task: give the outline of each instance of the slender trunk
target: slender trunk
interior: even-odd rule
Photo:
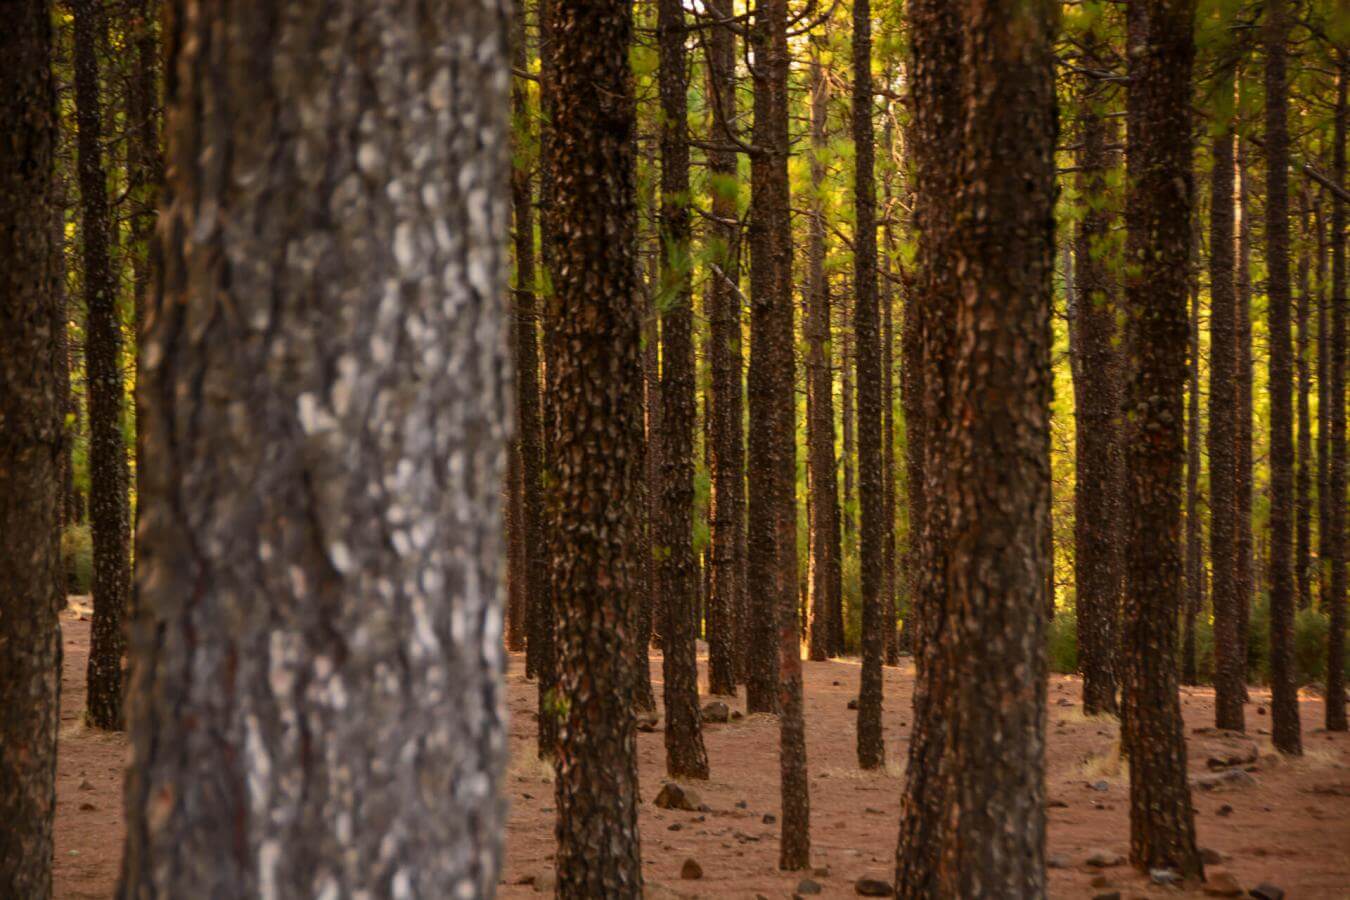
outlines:
[[[1296,601],[1299,609],[1310,608],[1312,601],[1311,575],[1312,503],[1312,425],[1310,416],[1311,366],[1309,355],[1311,309],[1313,304],[1310,280],[1310,244],[1313,238],[1309,195],[1305,191],[1302,201],[1298,270],[1298,295],[1296,299],[1296,341],[1295,356],[1297,395],[1296,405],[1297,429],[1295,488],[1295,545],[1294,568]]]
[[[945,0],[908,0],[913,71],[910,85],[913,113],[911,146],[914,226],[918,237],[915,280],[907,304],[906,400],[911,446],[909,469],[913,510],[920,511],[918,543],[913,554],[913,641],[916,670],[913,715],[896,858],[896,894],[901,897],[939,896],[939,863],[950,827],[949,808],[952,798],[942,774],[948,719],[946,712],[953,674],[936,659],[947,632],[948,595],[944,578],[949,545],[946,494],[940,488],[945,447],[940,440],[953,416],[948,394],[958,297],[952,256],[956,238],[953,212],[947,207],[960,182],[958,156],[948,144],[954,124],[960,121],[959,79],[962,48],[959,11]]]
[[[1294,476],[1292,354],[1290,329],[1291,307],[1289,261],[1288,145],[1286,64],[1287,0],[1267,0],[1263,36],[1266,47],[1265,90],[1266,223],[1270,417],[1270,550],[1269,563],[1270,655],[1272,694],[1272,742],[1278,751],[1300,755],[1301,739],[1293,654],[1293,621],[1296,601],[1293,572]]]
[[[1247,701],[1246,677],[1248,672],[1250,611],[1255,589],[1256,568],[1253,553],[1252,507],[1254,478],[1253,467],[1253,344],[1251,314],[1252,296],[1250,250],[1251,245],[1249,213],[1250,176],[1248,171],[1246,143],[1238,138],[1236,169],[1239,181],[1237,206],[1236,263],[1237,316],[1236,323],[1237,360],[1236,499],[1235,510],[1236,530],[1236,573],[1237,649],[1241,666],[1242,701]]]
[[[695,643],[698,627],[699,575],[692,549],[695,403],[695,382],[689,242],[689,151],[686,131],[687,103],[684,16],[681,0],[659,0],[657,32],[660,63],[661,145],[660,284],[657,304],[661,311],[662,492],[657,547],[659,562],[658,588],[665,601],[664,687],[666,767],[672,777],[707,778],[709,765],[701,734]]]
[[[1199,242],[1198,238],[1199,212],[1198,207],[1192,211],[1192,233],[1190,271],[1190,311],[1188,335],[1188,350],[1186,494],[1185,598],[1181,652],[1181,684],[1197,684],[1196,663],[1195,624],[1203,601],[1204,583],[1203,538],[1200,515],[1200,433],[1199,321],[1200,313],[1200,295],[1198,277]]]
[[[634,637],[640,592],[638,484],[642,460],[640,311],[636,303],[635,103],[628,56],[634,33],[631,4],[617,0],[588,0],[554,5],[554,126],[545,152],[556,186],[549,223],[558,238],[549,319],[553,334],[550,383],[558,410],[550,425],[557,468],[549,487],[557,532],[552,568],[559,627],[560,737],[556,764],[558,897],[637,897],[642,890],[637,813],[636,743],[632,703]]]
[[[1333,325],[1332,294],[1329,288],[1328,253],[1328,224],[1325,217],[1326,202],[1318,202],[1315,206],[1314,220],[1316,232],[1317,336],[1316,352],[1317,358],[1317,439],[1316,443],[1317,467],[1317,586],[1319,610],[1329,611],[1331,603],[1330,589],[1331,551],[1330,440],[1331,421],[1330,404],[1330,387],[1332,364],[1330,357],[1331,331]],[[1325,194],[1318,198],[1324,201]]]
[[[1345,241],[1346,225],[1345,202],[1337,196],[1333,201],[1331,249],[1332,269],[1333,327],[1331,343],[1332,374],[1329,392],[1331,400],[1332,458],[1329,486],[1331,501],[1331,565],[1330,622],[1328,648],[1329,672],[1327,683],[1326,726],[1329,731],[1347,731],[1344,667],[1338,662],[1345,658],[1347,571],[1346,486],[1347,464],[1346,415],[1347,315]],[[1350,55],[1341,50],[1339,57],[1338,87],[1335,114],[1333,158],[1336,184],[1346,185],[1346,154],[1347,80],[1350,76]]]
[[[0,83],[0,120],[7,132],[0,144],[0,260],[0,273],[0,483],[0,649],[0,821],[0,894],[42,900],[51,896],[61,675],[61,637],[57,613],[64,597],[60,541],[62,496],[63,418],[67,389],[59,376],[66,316],[59,281],[61,247],[55,173],[58,118],[52,71],[52,10],[46,1],[13,5],[0,32],[0,54],[8,71]]]
[[[858,707],[857,750],[859,765],[866,770],[884,765],[884,746],[881,721],[882,691],[882,668],[885,642],[882,588],[883,514],[881,440],[881,363],[877,285],[877,264],[871,66],[870,0],[854,0],[852,47],[853,90],[852,111],[855,158],[854,196],[856,219],[854,246],[854,321],[857,357],[859,498],[861,503],[859,557],[862,614],[861,635],[862,661]]]
[[[498,882],[505,815],[498,791],[507,746],[501,680],[500,511],[510,377],[503,293],[507,215],[507,60],[504,4],[385,2],[174,7],[169,29],[167,189],[159,244],[163,262],[147,312],[146,376],[138,387],[145,411],[144,510],[138,536],[140,607],[133,623],[123,898],[489,894]]]
[[[894,430],[894,363],[893,290],[890,280],[894,246],[890,222],[884,226],[885,259],[882,265],[886,278],[881,290],[881,339],[882,349],[881,368],[883,536],[882,583],[883,605],[883,620],[886,665],[895,666],[899,664],[899,637],[897,629],[897,610],[895,568],[896,544],[895,526],[896,510],[896,476]],[[888,120],[884,142],[888,153],[891,146],[891,128]],[[886,208],[889,218],[890,208],[890,187],[888,182],[885,186]]]
[[[1115,216],[1108,195],[1108,173],[1113,161],[1108,148],[1117,131],[1105,115],[1110,86],[1098,80],[1085,78],[1079,94],[1080,148],[1077,159],[1079,191],[1087,206],[1079,221],[1074,243],[1075,415],[1076,436],[1075,521],[1075,586],[1079,665],[1083,680],[1083,711],[1090,715],[1117,711],[1117,678],[1116,665],[1121,555],[1120,503],[1122,450],[1119,434],[1120,387],[1113,346],[1119,299],[1112,258],[1111,232]],[[1098,66],[1101,37],[1092,31],[1085,38],[1085,66]]]
[[[1191,74],[1194,55],[1194,0],[1140,0],[1127,7],[1130,81],[1127,98],[1129,192],[1126,207],[1129,248],[1135,264],[1127,269],[1125,297],[1133,318],[1130,349],[1134,364],[1126,393],[1126,409],[1134,424],[1127,451],[1124,642],[1129,654],[1122,748],[1130,760],[1130,861],[1140,869],[1172,868],[1186,877],[1202,877],[1203,867],[1196,843],[1175,664],[1176,624],[1183,597],[1180,519],[1184,447],[1182,395],[1186,379],[1188,260],[1191,238]]]
[[[743,675],[744,583],[741,554],[744,542],[744,459],[740,297],[737,159],[734,150],[708,150],[713,222],[709,229],[714,269],[707,293],[708,302],[710,383],[708,425],[709,474],[712,490],[709,514],[711,573],[709,596],[709,693],[734,695],[739,673]],[[734,139],[736,35],[729,27],[716,27],[708,36],[707,65],[711,114],[711,141],[728,144]],[[731,18],[732,0],[713,0],[708,7],[717,18]]]
[[[1210,319],[1210,374],[1208,447],[1211,496],[1211,552],[1215,670],[1215,726],[1222,729],[1244,731],[1243,660],[1239,642],[1238,611],[1240,583],[1237,554],[1237,465],[1236,442],[1238,403],[1236,322],[1237,318],[1234,261],[1235,168],[1233,123],[1224,122],[1213,138],[1211,183],[1209,273],[1211,302]],[[1232,92],[1232,70],[1220,81],[1219,90]]]
[[[838,491],[836,472],[833,392],[831,368],[830,304],[829,285],[824,273],[826,230],[821,192],[827,148],[826,126],[828,90],[817,46],[813,44],[810,72],[811,149],[810,164],[812,214],[808,222],[807,272],[806,359],[808,446],[810,659],[820,662],[830,656],[839,639],[834,634],[834,611],[841,585]]]
[[[117,281],[109,250],[111,226],[105,171],[101,154],[100,76],[96,51],[97,35],[102,27],[101,6],[90,0],[73,0],[71,7],[73,14],[77,149],[82,215],[83,280],[86,309],[85,348],[89,415],[90,516],[93,546],[93,616],[87,678],[86,720],[97,729],[121,729],[124,640],[123,620],[130,596],[128,501],[128,463],[122,427],[123,384],[120,323],[117,308]]]

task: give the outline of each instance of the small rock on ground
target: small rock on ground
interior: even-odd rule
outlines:
[[[696,880],[703,878],[703,871],[701,866],[694,858],[687,858],[682,865],[680,873],[681,878],[685,880]]]
[[[892,897],[895,891],[889,881],[879,878],[865,876],[858,879],[855,883],[855,891],[858,896],[879,897]]]

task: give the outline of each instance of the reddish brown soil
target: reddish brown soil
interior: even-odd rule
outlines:
[[[1282,887],[1290,898],[1350,898],[1350,736],[1321,731],[1322,703],[1306,693],[1302,702],[1306,754],[1300,759],[1263,757],[1270,752],[1266,692],[1254,689],[1247,711],[1250,740],[1194,732],[1213,722],[1213,697],[1208,689],[1182,690],[1192,772],[1200,775],[1212,753],[1255,740],[1263,755],[1250,787],[1195,795],[1200,844],[1223,855],[1209,870],[1230,872],[1248,889],[1265,880]],[[700,813],[659,810],[650,804],[662,784],[664,752],[661,732],[638,735],[643,790],[641,825],[646,878],[651,896],[788,897],[803,874],[777,872],[777,825],[763,820],[778,813],[777,723],[772,717],[754,716],[704,730],[713,778],[694,787],[711,811]],[[913,671],[910,665],[885,670],[887,772],[863,775],[856,767],[854,749],[855,714],[847,709],[860,673],[856,662],[804,663],[811,786],[813,857],[826,898],[852,896],[854,879],[869,873],[890,879],[896,840]],[[1128,784],[1113,759],[1119,728],[1113,719],[1086,720],[1078,710],[1076,678],[1052,677],[1047,765],[1049,798],[1067,805],[1049,809],[1049,858],[1060,857],[1067,867],[1050,869],[1051,894],[1074,899],[1119,889],[1123,897],[1199,896],[1199,892],[1160,888],[1124,865],[1095,871],[1084,864],[1093,851],[1128,852]],[[110,898],[116,881],[121,847],[121,774],[127,757],[124,737],[92,731],[80,723],[89,626],[78,602],[63,615],[66,649],[56,837],[56,896]],[[513,655],[508,680],[513,760],[503,785],[511,804],[502,897],[536,897],[535,879],[547,890],[553,844],[554,797],[549,768],[534,758],[534,685],[523,680],[520,657]],[[680,868],[689,856],[700,861],[702,880],[681,880]],[[653,663],[653,681],[660,696],[660,659]],[[1109,884],[1093,886],[1092,878],[1104,876]],[[1105,781],[1104,792],[1087,786]]]

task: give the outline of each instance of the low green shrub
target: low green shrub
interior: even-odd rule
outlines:
[[[1056,612],[1049,625],[1047,639],[1047,654],[1051,671],[1060,674],[1071,674],[1078,671],[1077,625],[1075,613],[1070,609],[1061,609]]]

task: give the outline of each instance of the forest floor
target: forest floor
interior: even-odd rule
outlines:
[[[778,872],[778,730],[776,718],[758,715],[704,727],[713,778],[693,786],[707,812],[660,810],[652,803],[665,779],[662,732],[639,734],[642,850],[649,897],[789,897],[804,876],[819,883],[824,897],[854,896],[855,880],[866,875],[890,880],[897,834],[913,677],[912,664],[885,669],[887,766],[884,772],[861,773],[855,764],[855,713],[848,709],[861,671],[856,659],[804,664],[814,874]],[[1192,777],[1205,777],[1209,758],[1257,748],[1248,783],[1195,792],[1199,843],[1220,861],[1207,865],[1211,879],[1225,871],[1246,889],[1268,881],[1291,898],[1350,898],[1350,735],[1322,731],[1322,701],[1308,692],[1301,696],[1305,751],[1301,759],[1275,757],[1269,743],[1268,691],[1252,688],[1246,738],[1212,733],[1213,691],[1203,688],[1181,689]],[[1128,779],[1117,757],[1118,725],[1113,718],[1086,718],[1079,709],[1077,678],[1051,676],[1047,754],[1049,892],[1055,897],[1086,898],[1118,891],[1121,898],[1200,896],[1200,892],[1160,887],[1122,863],[1098,868],[1086,863],[1093,855],[1108,863],[1128,853]],[[57,898],[110,898],[116,881],[122,842],[122,775],[128,754],[124,735],[91,731],[81,723],[89,631],[87,598],[75,598],[62,617],[65,645],[55,862]],[[551,893],[554,805],[551,769],[534,756],[535,686],[523,678],[523,656],[511,654],[508,682],[512,759],[503,787],[511,806],[500,896],[514,899]],[[703,870],[699,880],[682,879],[680,870],[691,857]],[[660,656],[652,664],[653,685],[660,700]],[[743,696],[729,702],[733,710],[744,710]]]

